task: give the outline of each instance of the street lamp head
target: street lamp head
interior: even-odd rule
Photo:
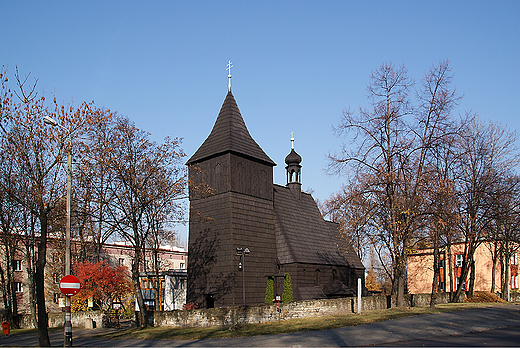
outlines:
[[[243,253],[243,248],[239,247],[237,247],[236,250],[236,255],[242,255]]]
[[[56,126],[58,125],[57,121],[53,119],[53,118],[49,116],[45,116],[43,120],[45,124],[52,125],[52,126]]]

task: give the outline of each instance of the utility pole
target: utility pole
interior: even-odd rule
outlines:
[[[62,126],[55,120],[49,116],[44,117],[44,123],[53,126],[57,126],[66,131],[68,135],[67,154],[67,177],[66,200],[66,226],[65,245],[66,243],[65,252],[65,276],[71,275],[71,247],[70,243],[71,235],[71,197],[72,175],[72,146],[70,130]],[[71,296],[65,296],[65,307],[64,336],[64,347],[72,347],[72,335],[71,312]]]

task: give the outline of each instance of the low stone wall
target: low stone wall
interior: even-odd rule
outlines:
[[[262,323],[278,321],[279,316],[276,304],[266,305],[233,307],[191,310],[180,310],[164,312],[153,312],[153,322],[155,326],[188,327],[230,326],[241,323]],[[338,299],[312,300],[280,304],[280,319],[284,320],[289,319],[317,317],[327,315],[350,315],[357,312],[357,298],[342,298]],[[396,296],[370,296],[362,298],[361,311],[381,310],[396,307]],[[97,327],[101,327],[103,316],[102,311],[72,312],[72,323],[73,327],[81,328],[88,327],[91,319]],[[404,305],[410,307],[428,306],[430,301],[430,294],[407,294],[404,300]],[[49,313],[49,327],[63,327],[64,313]],[[35,328],[34,324],[28,315],[20,317],[20,328]],[[438,293],[437,304],[449,303],[449,293]],[[520,294],[514,292],[511,297],[513,302],[520,302]]]
[[[240,323],[258,323],[273,322],[278,320],[277,304],[271,305],[248,306],[192,310],[188,311],[154,312],[154,326],[186,327],[197,326],[230,326]],[[290,319],[317,317],[327,315],[346,315],[357,313],[357,298],[343,298],[339,299],[313,300],[280,304],[280,319]],[[362,311],[378,310],[396,307],[396,296],[371,296],[362,298]],[[405,306],[429,306],[430,294],[420,294],[418,295],[406,295]],[[449,298],[444,294],[438,294],[437,303],[447,303]]]
[[[188,327],[229,326],[241,323],[259,323],[274,322],[278,320],[277,304],[271,305],[248,306],[192,310],[186,311],[154,312],[154,326]],[[280,304],[280,320],[316,317],[327,315],[350,315],[357,312],[357,298],[343,298],[339,299],[314,300]],[[397,307],[396,296],[370,296],[362,298],[361,311],[379,310]],[[406,294],[403,305],[410,307],[429,306],[430,300],[430,294]],[[449,303],[449,293],[438,293],[437,304]],[[520,302],[520,295],[512,300]]]
[[[83,328],[88,327],[90,323],[94,323],[95,327],[101,327],[102,323],[103,313],[100,311],[90,311],[88,312],[76,312],[71,314],[71,318],[72,326],[78,328]],[[63,327],[64,323],[64,313],[48,313],[48,324],[50,328],[57,327]],[[20,317],[19,328],[35,328],[36,326],[30,315],[22,315]]]

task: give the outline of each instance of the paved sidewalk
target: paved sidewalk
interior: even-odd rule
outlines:
[[[460,342],[462,338],[463,345],[472,345],[471,335],[467,336],[468,342],[464,342],[463,334],[486,332],[499,329],[511,328],[520,326],[520,305],[516,304],[501,306],[493,306],[453,312],[440,313],[402,318],[376,323],[335,329],[284,334],[223,339],[185,340],[169,340],[101,339],[92,336],[104,332],[108,329],[97,329],[91,330],[77,329],[73,330],[73,345],[89,347],[150,347],[154,346],[185,347],[297,347],[352,346],[370,346],[399,345],[408,341],[435,346],[435,339],[443,338],[443,345],[452,341],[446,336],[454,336],[453,342]],[[36,346],[38,342],[36,335],[16,335],[11,337],[0,339],[0,346]],[[63,332],[50,332],[51,343],[55,346],[63,346]],[[514,330],[498,331],[507,333],[512,337],[508,342],[517,343],[508,345],[520,346],[520,332]]]

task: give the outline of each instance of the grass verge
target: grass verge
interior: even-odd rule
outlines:
[[[157,327],[135,328],[117,331],[99,335],[97,337],[117,339],[147,339],[190,340],[212,338],[227,338],[251,336],[277,334],[302,331],[320,330],[344,327],[377,322],[404,317],[419,315],[463,310],[471,308],[494,306],[501,304],[479,303],[451,303],[447,304],[439,304],[434,308],[424,307],[398,308],[370,311],[365,312],[359,315],[355,314],[332,316],[325,316],[313,318],[284,320],[280,323],[274,322],[259,324],[238,324],[233,327],[188,327],[184,328],[168,327]]]

